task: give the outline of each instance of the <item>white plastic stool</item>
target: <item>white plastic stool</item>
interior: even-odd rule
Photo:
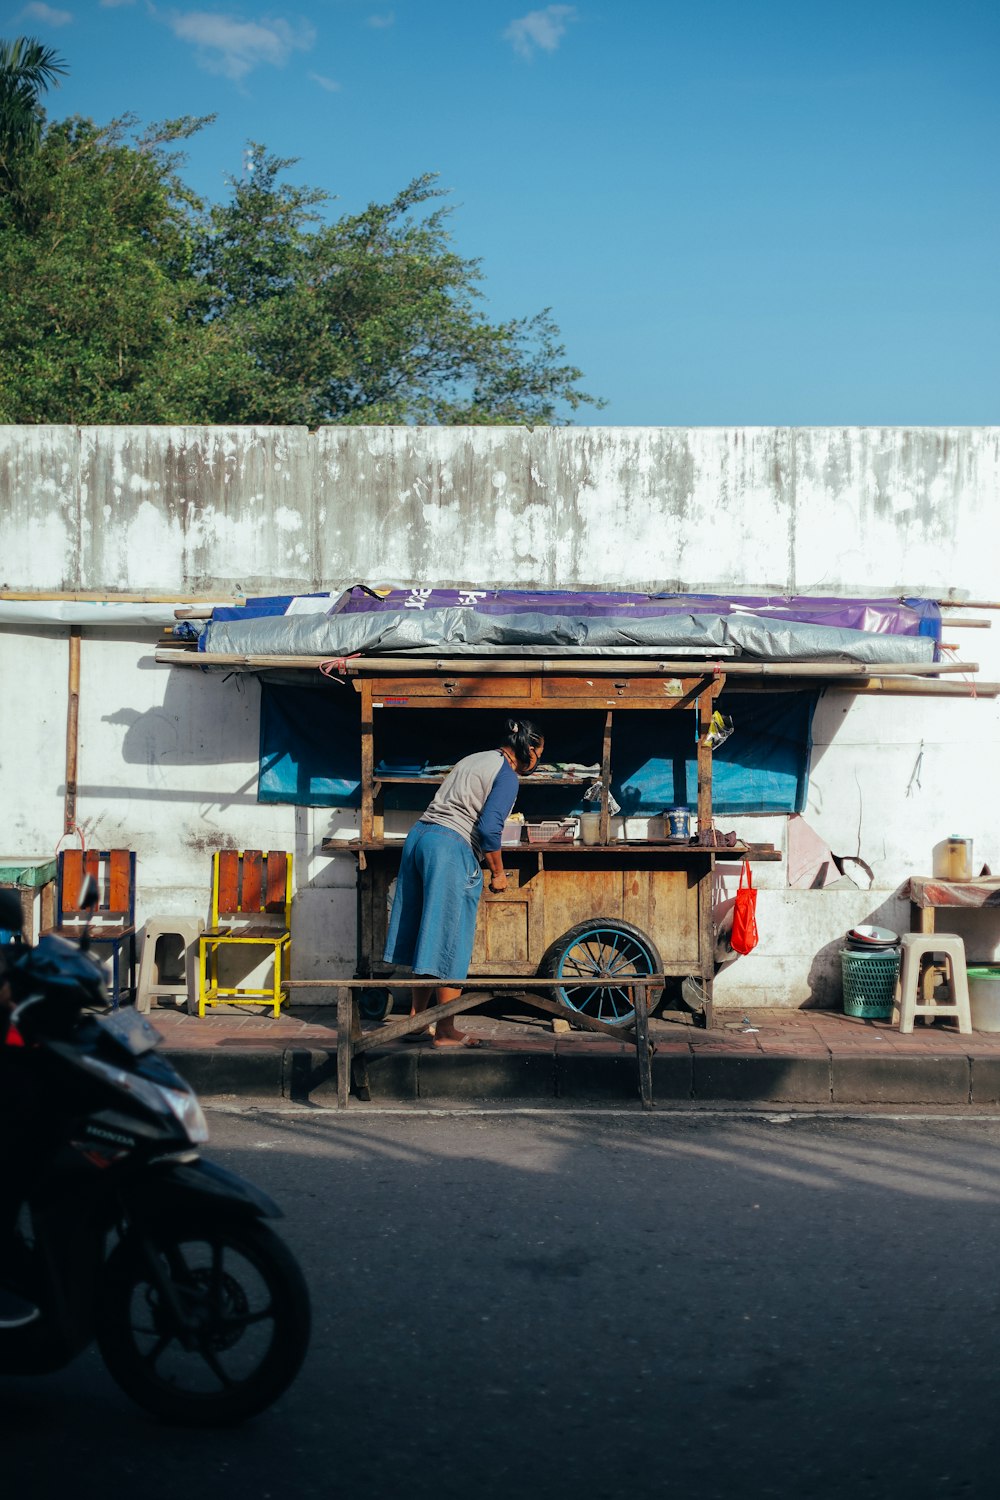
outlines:
[[[196,967],[198,940],[206,925],[201,917],[182,917],[147,918],[143,943],[136,997],[136,1010],[148,1013],[153,997],[164,996],[181,997],[190,1003],[197,993]],[[181,974],[171,981],[161,979],[161,961],[160,944],[167,938],[179,939]]]
[[[964,941],[959,935],[936,932],[904,934],[901,939],[901,962],[899,1004],[899,1029],[901,1033],[913,1032],[915,1015],[935,1016],[956,1016],[960,1033],[971,1034],[972,1029]],[[950,994],[945,1003],[918,1003],[922,958],[939,954],[945,956]]]

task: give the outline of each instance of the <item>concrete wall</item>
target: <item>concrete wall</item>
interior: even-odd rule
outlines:
[[[920,592],[997,599],[999,430],[354,429],[229,431],[0,428],[0,584],[7,588],[210,593],[327,587],[353,579],[397,579],[404,583]],[[258,688],[254,679],[155,666],[155,631],[83,630],[78,820],[90,847],[128,844],[138,852],[140,915],[207,911],[211,851],[223,844],[287,847],[296,853],[294,970],[299,978],[349,973],[354,955],[354,861],[317,853],[326,833],[355,825],[353,813],[257,805]],[[788,890],[785,862],[759,866],[761,947],[719,978],[719,999],[735,1007],[836,1003],[838,946],[847,927],[863,919],[906,927],[898,890],[910,873],[928,871],[932,845],[952,831],[976,837],[976,857],[1000,872],[1000,823],[994,791],[1000,720],[995,700],[856,698],[828,692],[818,708],[807,820],[838,854],[861,855],[875,870],[874,889]],[[45,854],[62,834],[67,668],[66,628],[0,626],[0,854]],[[1000,614],[963,608],[960,615],[999,622],[995,630],[947,630],[963,658],[980,660],[984,678],[1000,678]],[[978,959],[1000,955],[1000,922],[990,915],[949,917]],[[733,819],[723,824],[785,847],[786,819]]]
[[[349,578],[548,587],[604,586],[945,592],[956,587],[988,599],[996,590],[1000,429],[327,428],[310,435],[305,429],[0,427],[0,583],[19,588],[180,592],[315,590]]]

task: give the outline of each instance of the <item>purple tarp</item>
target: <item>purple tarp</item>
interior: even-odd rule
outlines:
[[[357,584],[339,598],[330,613],[389,612],[465,607],[485,615],[538,614],[571,614],[586,618],[609,616],[651,618],[688,613],[729,615],[745,611],[759,617],[898,635],[924,635],[940,641],[941,612],[936,602],[920,599],[873,599],[775,595],[651,594],[626,592],[486,590],[412,587],[377,592]]]

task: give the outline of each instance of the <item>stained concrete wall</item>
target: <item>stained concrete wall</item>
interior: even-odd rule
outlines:
[[[11,588],[191,592],[319,589],[349,578],[548,587],[723,588],[945,592],[956,586],[979,598],[995,594],[1000,478],[1000,428],[883,429],[407,428],[136,428],[0,427],[0,582]]]
[[[0,584],[10,589],[74,589],[187,594],[318,588],[353,579],[395,578],[405,583],[919,592],[997,599],[999,430],[428,429],[244,430],[0,428]],[[211,851],[225,844],[288,847],[296,856],[294,969],[297,977],[336,976],[354,967],[354,861],[317,852],[326,833],[354,827],[354,814],[257,804],[259,691],[255,679],[156,666],[154,630],[85,629],[82,650],[78,821],[90,847],[128,844],[139,856],[139,915],[208,911]],[[910,873],[928,870],[932,845],[952,831],[975,836],[977,857],[1000,871],[1000,821],[993,789],[1000,742],[1000,716],[995,700],[857,698],[829,692],[818,708],[807,819],[837,853],[863,856],[875,872],[874,889],[788,890],[786,862],[759,866],[761,947],[720,977],[719,1000],[740,1007],[836,1003],[839,949],[846,927],[863,920],[906,926],[899,890]],[[0,854],[43,854],[55,849],[63,828],[67,658],[66,628],[0,626]],[[961,657],[981,661],[983,677],[1000,679],[1000,614],[963,608],[960,615],[999,623],[994,630],[948,629]],[[992,915],[948,918],[978,959],[1000,955],[1000,925]],[[724,824],[785,848],[787,819],[733,819]],[[736,872],[720,877],[720,896],[735,886]]]

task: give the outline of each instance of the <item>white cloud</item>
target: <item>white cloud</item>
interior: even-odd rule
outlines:
[[[20,18],[35,20],[47,25],[57,27],[66,25],[72,22],[73,14],[68,11],[51,7],[42,0],[31,0],[20,13]]]
[[[194,45],[199,66],[238,82],[260,64],[284,66],[294,50],[309,51],[315,43],[316,29],[305,20],[291,22],[283,18],[244,21],[232,15],[198,11],[182,14],[173,12],[167,21],[176,36]]]
[[[374,14],[369,16],[367,22],[370,27],[377,29],[385,29],[391,27],[395,21],[395,16],[393,11],[385,14]]]
[[[556,50],[570,22],[577,19],[576,7],[571,5],[555,4],[532,12],[512,21],[503,35],[520,55],[530,59],[537,48],[552,52]]]
[[[136,0],[99,0],[101,8],[115,8],[134,4]]]
[[[328,92],[337,92],[342,88],[340,83],[325,76],[314,72],[308,72],[309,79]]]

